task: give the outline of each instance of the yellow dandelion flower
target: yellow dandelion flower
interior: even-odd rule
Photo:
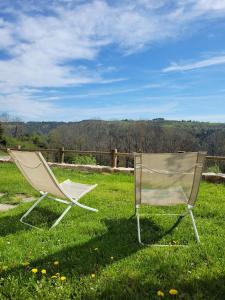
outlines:
[[[170,295],[177,295],[178,293],[179,292],[175,289],[170,289],[169,292]]]
[[[38,272],[38,269],[36,268],[34,268],[30,271],[35,274]]]
[[[42,269],[41,272],[42,274],[46,274],[46,272],[47,274],[46,269]]]
[[[164,292],[163,292],[160,290],[157,291],[157,296],[160,297],[164,297]]]
[[[115,258],[112,256],[109,258],[112,260]]]
[[[52,263],[56,266],[59,265],[59,261],[55,261]]]
[[[58,276],[54,275],[50,277],[53,279],[56,279],[57,277]]]
[[[66,277],[65,276],[61,276],[60,279],[61,281],[65,281],[66,279]]]
[[[95,278],[96,276],[93,272],[91,275],[91,278]]]
[[[28,262],[23,262],[22,265],[25,266],[29,266],[31,264]]]

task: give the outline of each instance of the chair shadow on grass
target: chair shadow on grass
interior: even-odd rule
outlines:
[[[108,265],[127,257],[137,252],[141,248],[137,240],[137,234],[136,219],[131,219],[122,218],[118,219],[103,219],[102,221],[108,230],[104,234],[99,235],[83,244],[66,247],[57,252],[50,254],[45,257],[30,262],[30,266],[40,269],[44,268],[48,270],[48,274],[54,275],[55,271],[68,276],[76,276],[76,278],[83,277],[97,272]],[[23,266],[19,266],[0,273],[0,277],[4,277],[10,275],[18,275],[25,279],[30,277],[30,272]],[[152,228],[151,233],[155,231],[155,235],[152,238],[153,243],[162,238],[162,228],[150,220],[143,220],[143,228],[147,229]],[[54,213],[50,213],[47,209],[39,208],[40,212],[50,216],[49,221],[50,222],[58,216]],[[57,260],[61,263],[57,268],[53,266],[53,262]],[[4,226],[9,225],[10,217],[7,217]],[[2,221],[1,225],[3,225],[4,217]],[[10,232],[12,233],[17,231],[15,230]]]
[[[144,219],[141,221],[142,231],[149,233],[148,240],[148,244],[154,244],[165,236],[170,234],[179,225],[182,220],[184,216],[180,215],[177,219],[175,223],[169,228],[165,230],[151,219]],[[46,207],[35,207],[35,213],[24,219],[25,222],[28,222],[34,226],[45,229],[50,228],[53,222],[61,215]],[[0,233],[0,237],[3,237],[21,231],[27,230],[31,230],[32,228],[20,222],[20,219],[24,213],[20,213],[22,214],[12,216],[8,216],[0,218],[0,226],[1,230]],[[131,218],[127,219],[127,223],[136,224],[136,219],[132,218],[134,217],[133,215]],[[136,225],[132,228],[132,232],[136,234],[137,230]]]
[[[178,219],[168,228],[165,228],[161,226],[157,223],[150,219],[144,219],[140,221],[141,223],[141,231],[143,232],[142,235],[143,238],[142,239],[143,242],[150,246],[154,244],[157,244],[160,240],[169,235],[171,235],[176,228],[181,222],[185,216],[184,215],[180,215],[176,218]]]
[[[10,215],[4,216],[0,218],[0,238],[3,237],[13,234],[17,233],[17,232],[30,230],[31,228],[27,226],[26,227],[19,221],[23,214],[22,213],[20,214],[14,215]]]
[[[25,225],[20,222],[20,218],[23,216],[24,212],[16,215],[4,216],[0,218],[0,237],[3,237],[12,234],[14,234],[20,231],[24,231],[31,230],[32,228],[26,225]],[[49,227],[52,225],[53,221],[59,217],[59,214],[56,213],[46,208],[42,208],[39,207],[35,208],[35,214],[33,215],[28,219],[24,219],[24,221],[28,221],[33,225],[35,226],[39,226],[44,228]]]
[[[47,206],[44,207],[38,206],[33,210],[28,217],[24,218],[24,222],[28,222],[30,224],[39,228],[45,229],[50,228],[53,224],[54,221],[60,216],[60,212],[62,213],[63,209],[65,209],[64,205],[60,204],[56,204],[57,212]],[[31,227],[26,225],[21,222],[20,221],[21,217],[23,216],[27,209],[27,208],[21,213],[16,215],[12,215],[2,216],[0,219],[0,237],[4,237],[11,234],[15,234],[17,232],[30,230],[33,228]],[[82,213],[83,212],[79,212],[79,217]]]

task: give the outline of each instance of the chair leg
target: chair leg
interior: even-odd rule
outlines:
[[[44,193],[30,208],[20,219],[20,220],[22,223],[27,225],[31,227],[37,228],[39,228],[28,223],[23,221],[24,218],[28,216],[35,207],[47,196],[47,193]]]
[[[86,209],[97,212],[98,210],[87,206],[79,203],[80,202],[74,201],[76,200],[71,199],[72,202],[69,204],[65,203],[65,201],[53,198],[54,197],[50,197],[51,199],[62,202],[68,205],[67,207],[60,216],[60,217],[56,219],[56,220],[53,224],[50,229],[56,227],[59,223],[64,217],[71,208],[72,207],[76,205],[85,209]],[[42,195],[21,218],[20,220],[22,223],[34,228],[41,229],[37,227],[28,223],[23,221],[24,218],[28,216],[33,209],[47,196],[47,193],[46,193]]]
[[[188,245],[178,244],[174,244],[176,245],[170,244],[146,244],[142,242],[141,237],[141,228],[140,221],[139,206],[136,206],[136,211],[137,223],[137,227],[138,241],[141,245],[150,246],[167,247],[167,246],[178,247],[185,247]],[[162,215],[160,216],[167,215],[177,215],[181,218],[185,217],[187,214],[188,213],[184,213],[182,214],[153,214],[156,215]]]
[[[57,226],[59,223],[71,208],[72,208],[73,204],[70,204],[63,212],[60,216],[53,224],[50,229],[51,229]]]
[[[92,208],[83,204],[82,204],[75,200],[71,199],[71,200],[73,203],[73,204],[85,209],[96,212],[98,212],[98,209]]]
[[[80,207],[91,211],[98,212],[98,210],[90,207],[83,204],[81,204],[77,201],[71,198],[71,202],[72,201],[69,205],[60,216],[53,224],[50,229],[54,228],[55,227],[56,227],[66,214],[71,208],[72,207],[76,205]]]
[[[139,211],[139,207],[136,207],[136,212],[137,222],[137,226],[138,240],[139,243],[142,244],[141,237],[141,231],[140,224]]]
[[[190,206],[188,206],[188,211],[192,221],[193,226],[196,239],[199,244],[200,242],[200,240],[196,225],[194,217],[192,210],[192,207]]]

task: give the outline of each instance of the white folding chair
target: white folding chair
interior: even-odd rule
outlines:
[[[185,153],[134,153],[135,183],[135,211],[137,219],[137,223],[138,239],[139,243],[143,244],[141,238],[140,215],[139,210],[141,205],[163,206],[180,205],[185,205],[187,209],[187,213],[179,216],[183,216],[189,214],[191,218],[197,242],[200,242],[200,240],[195,221],[192,211],[194,207],[197,198],[201,177],[204,162],[206,153],[204,152],[189,152]],[[165,215],[177,215],[175,214],[162,214]],[[158,245],[165,246],[160,244]]]
[[[67,205],[67,207],[60,216],[53,224],[50,228],[56,227],[69,210],[74,206],[78,206],[85,209],[92,211],[97,212],[98,210],[85,205],[78,202],[79,199],[92,190],[98,185],[92,185],[77,183],[67,180],[59,184],[53,173],[44,158],[40,152],[17,151],[8,149],[8,153],[12,158],[21,172],[34,189],[40,192],[41,196],[20,219],[21,222],[32,227],[39,228],[22,220],[28,216],[33,209],[47,196],[51,199],[65,204]]]

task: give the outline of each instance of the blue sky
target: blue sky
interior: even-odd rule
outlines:
[[[0,113],[8,113],[25,121],[75,121],[96,118],[112,120],[123,119],[149,119],[161,117],[168,119],[225,122],[225,0],[123,0],[93,1],[71,0],[0,0]]]

